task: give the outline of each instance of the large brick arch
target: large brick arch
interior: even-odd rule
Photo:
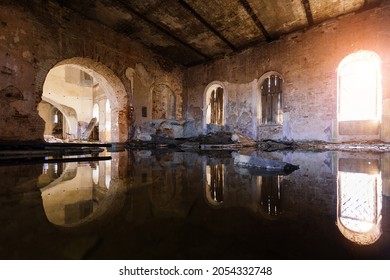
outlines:
[[[121,81],[112,70],[103,64],[88,58],[80,57],[72,57],[74,58],[65,59],[58,62],[51,60],[45,62],[36,76],[36,92],[40,92],[42,95],[44,83],[49,72],[52,68],[63,65],[69,65],[78,68],[92,76],[99,84],[109,99],[111,106],[111,121],[112,125],[111,134],[111,142],[126,142],[128,138],[128,98],[125,87]]]

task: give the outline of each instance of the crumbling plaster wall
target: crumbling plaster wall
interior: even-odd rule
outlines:
[[[150,96],[154,84],[166,84],[181,98],[176,98],[179,117],[181,114],[182,75],[184,71],[180,67],[153,53],[137,43],[133,42],[126,38],[101,25],[83,18],[78,14],[48,1],[33,0],[28,2],[18,1],[1,1],[0,6],[0,111],[0,140],[43,140],[44,122],[38,115],[37,106],[41,98],[43,86],[47,74],[53,66],[69,63],[84,67],[86,71],[93,70],[109,81],[115,76],[120,85],[111,85],[113,90],[110,94],[119,106],[116,113],[118,125],[114,132],[116,141],[126,141],[134,121],[133,114],[129,112],[129,107],[135,103],[133,96],[138,90],[126,74],[127,68],[135,69],[137,64],[142,64],[144,68],[152,79],[152,84],[140,94]],[[20,90],[23,99],[7,98],[9,88]],[[151,113],[152,106],[151,101],[148,105]],[[135,111],[142,109],[135,107]]]
[[[188,69],[185,76],[184,107],[186,118],[196,120],[198,132],[204,132],[202,121],[203,107],[203,98],[207,85],[214,81],[222,82],[226,89],[227,98],[226,115],[226,125],[230,128],[256,139],[266,139],[317,140],[330,141],[371,140],[380,138],[385,141],[390,141],[390,47],[390,6],[387,0],[381,7],[361,13],[346,16],[326,22],[307,30],[293,33],[267,44],[251,48],[242,52],[205,65],[196,66]],[[339,135],[337,131],[337,67],[344,57],[360,50],[370,50],[376,52],[382,59],[383,110],[382,123],[380,135]],[[268,71],[278,71],[283,77],[283,126],[260,126],[260,114],[258,105],[260,101],[259,78]]]

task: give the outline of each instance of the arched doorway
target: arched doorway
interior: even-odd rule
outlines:
[[[93,132],[97,125],[99,133],[98,139],[103,142],[126,142],[128,138],[128,120],[127,122],[128,99],[126,91],[122,83],[112,70],[102,64],[89,59],[76,57],[59,62],[49,71],[42,87],[42,99],[49,99],[60,105],[73,109],[76,113],[77,125],[77,131],[73,130],[68,132],[71,139],[88,139],[93,140]],[[107,105],[108,104],[109,111],[107,114]]]

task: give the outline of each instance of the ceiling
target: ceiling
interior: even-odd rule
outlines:
[[[242,50],[256,44],[271,42],[283,35],[300,29],[304,29],[329,19],[353,12],[360,12],[378,6],[382,0],[82,0],[56,0],[63,5],[132,39],[138,41],[164,56],[184,66],[190,66],[207,62],[219,57]]]

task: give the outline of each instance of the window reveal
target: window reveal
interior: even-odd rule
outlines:
[[[262,117],[262,124],[282,124],[282,109],[281,111],[282,103],[282,80],[280,76],[276,75],[271,75],[262,82],[261,87],[261,95]]]
[[[216,88],[218,89],[213,90],[210,97],[211,117],[211,123],[218,125],[223,125],[223,89],[220,87]]]

